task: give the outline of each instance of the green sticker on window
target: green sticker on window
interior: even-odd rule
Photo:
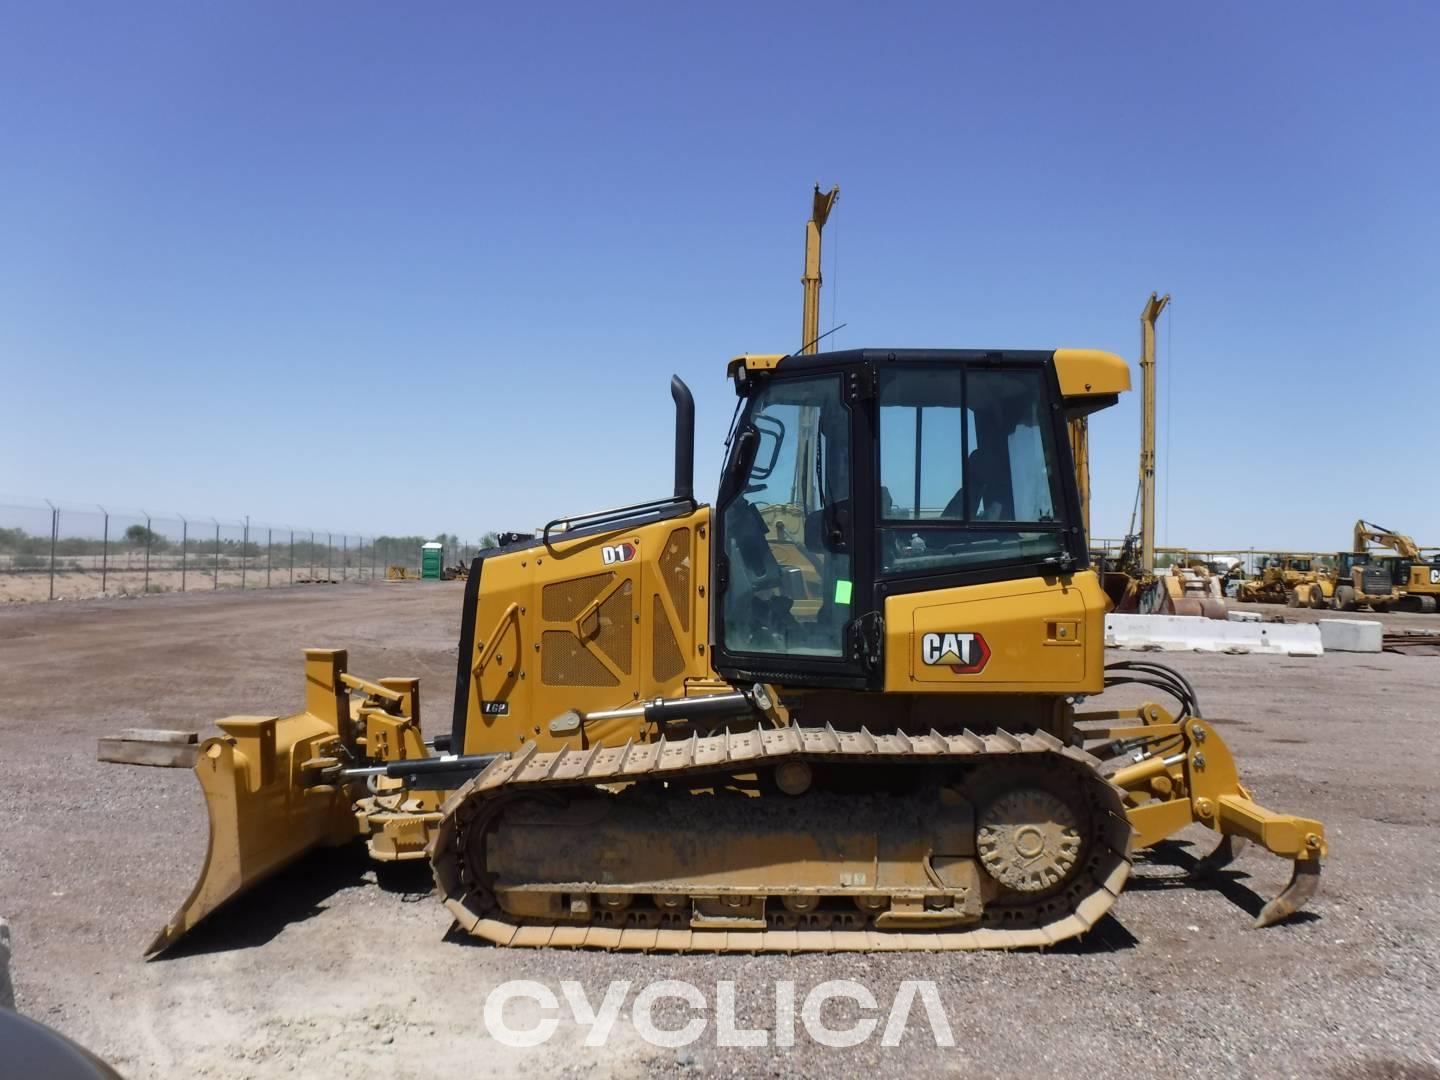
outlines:
[[[851,603],[853,584],[850,580],[837,580],[835,584],[834,599],[835,603],[839,604],[848,605]]]

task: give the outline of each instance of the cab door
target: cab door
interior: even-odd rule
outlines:
[[[858,490],[874,491],[869,476],[857,475],[856,445],[869,446],[869,418],[840,365],[769,377],[751,390],[736,428],[721,487],[716,516],[716,668],[734,681],[776,681],[789,685],[864,686],[868,668],[857,622],[870,610],[872,570],[866,544],[857,543],[871,525],[869,500],[856,497]],[[869,454],[859,456],[862,473],[868,473]]]

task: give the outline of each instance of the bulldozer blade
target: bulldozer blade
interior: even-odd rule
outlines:
[[[206,799],[209,821],[208,849],[198,880],[187,898],[146,950],[147,957],[165,951],[216,909],[316,846],[340,844],[359,834],[350,793],[344,785],[306,785],[307,764],[336,743],[336,725],[308,712],[285,717],[232,716],[217,722],[224,734],[201,744],[195,771]]]
[[[1319,859],[1296,860],[1289,884],[1282,892],[1263,907],[1253,924],[1257,928],[1267,927],[1282,921],[1300,910],[1314,894],[1318,886],[1321,867]]]
[[[1234,862],[1248,845],[1249,841],[1242,837],[1231,834],[1223,835],[1216,847],[1207,855],[1198,860],[1189,872],[1189,877],[1198,879],[1208,877]]]

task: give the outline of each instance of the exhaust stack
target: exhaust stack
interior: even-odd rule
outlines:
[[[686,383],[677,375],[673,375],[671,383],[671,393],[676,407],[674,477],[674,498],[694,502],[694,399]]]

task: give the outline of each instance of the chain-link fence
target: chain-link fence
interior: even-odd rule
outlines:
[[[9,497],[0,502],[0,602],[227,589],[261,589],[305,584],[382,581],[391,567],[403,567],[408,578],[420,575],[422,543],[433,538],[378,536],[252,521],[247,518],[195,517]],[[442,534],[443,566],[467,565],[481,544]]]

